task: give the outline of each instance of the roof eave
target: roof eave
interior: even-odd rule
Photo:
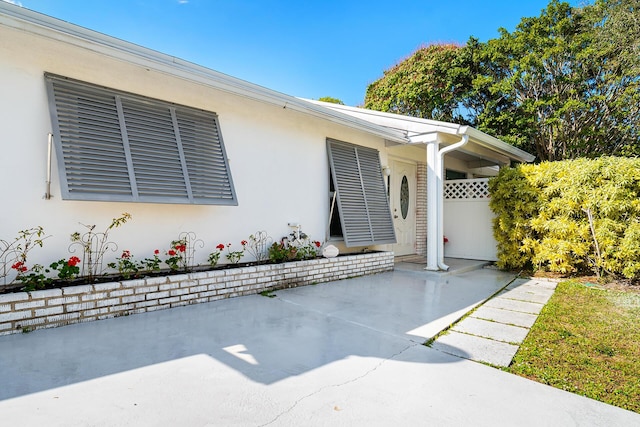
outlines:
[[[504,142],[499,139],[485,133],[469,126],[462,126],[459,130],[459,134],[467,134],[472,140],[475,143],[498,152],[508,157],[512,160],[525,163],[529,163],[535,160],[535,156],[518,148]]]
[[[398,122],[409,123],[414,124],[413,128],[417,129],[426,126],[430,129],[428,133],[434,132],[453,135],[468,135],[471,142],[492,150],[508,158],[513,161],[526,162],[532,162],[536,157],[470,126],[402,115],[398,114],[336,104],[328,104],[320,101],[310,100],[306,101],[337,111],[343,111],[347,114],[349,113],[374,120],[384,118]],[[408,135],[413,142],[418,140],[423,144],[426,140],[420,137],[423,133],[413,135],[409,130]]]
[[[91,30],[9,3],[0,1],[0,24],[9,27],[90,50],[112,58],[147,68],[198,84],[264,103],[296,111],[371,134],[396,143],[405,143],[409,140],[403,132],[388,129],[360,119],[260,86],[175,57]]]

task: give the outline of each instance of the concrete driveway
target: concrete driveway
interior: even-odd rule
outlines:
[[[640,425],[640,415],[520,378],[490,367],[422,346],[424,341],[510,282],[514,277],[494,270],[481,270],[455,275],[445,275],[397,270],[389,273],[275,292],[274,299],[258,295],[22,334],[0,337],[0,426],[219,426],[385,425],[494,426]]]

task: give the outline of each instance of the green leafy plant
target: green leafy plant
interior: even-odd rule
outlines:
[[[269,256],[269,260],[275,263],[280,263],[288,261],[295,260],[297,256],[297,249],[295,246],[291,246],[287,244],[283,241],[272,243],[272,245],[269,248],[268,254]]]
[[[187,271],[188,266],[187,263],[187,242],[183,239],[171,241],[171,248],[165,254],[169,257],[163,261],[169,266],[171,271],[179,271],[177,270]]]
[[[260,295],[263,296],[270,298],[274,298],[277,297],[273,290],[265,290],[260,292]]]
[[[80,267],[77,265],[81,263],[80,258],[73,256],[68,259],[69,260],[63,259],[54,262],[50,264],[50,268],[55,271],[57,271],[57,278],[64,281],[68,281],[73,279],[77,277],[80,272]]]
[[[304,240],[297,248],[297,258],[302,260],[307,259],[313,259],[318,256],[318,252],[322,245],[322,243],[318,241],[314,241],[309,239]]]
[[[317,257],[322,244],[321,242],[313,240],[305,233],[301,231],[299,227],[287,237],[284,237],[281,241],[284,245],[295,248],[295,259],[301,260],[308,259],[312,259]]]
[[[241,242],[242,250],[234,251],[230,251],[231,243],[228,243],[226,247],[227,247],[227,252],[226,257],[228,261],[232,264],[237,264],[244,255],[245,249],[248,242],[246,240],[242,240]]]
[[[158,272],[160,269],[161,259],[159,258],[160,250],[156,249],[153,254],[152,258],[146,258],[139,262],[138,265],[139,270],[147,272]]]
[[[49,270],[44,268],[45,267],[39,264],[34,264],[29,270],[21,261],[11,266],[19,272],[16,280],[20,282],[23,286],[20,290],[27,292],[45,288],[52,283],[52,279],[47,277],[44,273],[49,273]]]
[[[224,244],[221,243],[216,246],[215,251],[209,254],[208,259],[208,263],[213,267],[215,267],[219,261],[222,252],[225,248]]]
[[[107,267],[118,269],[119,273],[126,279],[136,275],[140,269],[139,265],[135,261],[129,250],[124,250],[119,258],[116,258],[116,262],[109,263]]]

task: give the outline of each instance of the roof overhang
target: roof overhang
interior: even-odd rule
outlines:
[[[0,0],[0,25],[88,50],[122,61],[169,75],[173,77],[260,102],[292,110],[334,123],[362,131],[382,138],[391,143],[408,143],[408,138],[404,132],[390,128],[386,128],[371,122],[294,97],[224,74],[202,66],[91,30],[15,5]]]
[[[308,101],[316,104],[369,121],[378,125],[405,132],[409,140],[408,144],[417,144],[440,143],[443,147],[455,142],[460,138],[447,138],[447,136],[461,137],[465,135],[469,137],[468,146],[463,151],[475,150],[479,152],[487,150],[511,161],[524,162],[531,162],[535,159],[533,155],[504,142],[499,139],[487,134],[472,127],[468,126],[389,113],[317,101]]]

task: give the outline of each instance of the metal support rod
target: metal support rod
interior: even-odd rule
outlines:
[[[331,225],[336,199],[337,193],[338,192],[334,191],[332,197],[331,205],[330,210],[329,217],[328,228],[330,231]]]
[[[51,168],[52,146],[52,142],[53,136],[50,132],[48,135],[47,158],[46,182],[46,191],[43,199],[49,200],[51,197]]]

